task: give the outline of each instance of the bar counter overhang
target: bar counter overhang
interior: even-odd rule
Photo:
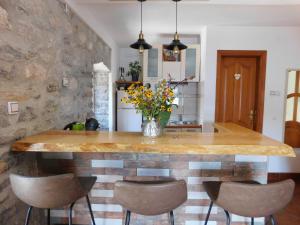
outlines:
[[[72,172],[80,176],[97,175],[97,182],[92,191],[91,198],[97,224],[114,225],[121,225],[124,221],[124,209],[114,201],[113,194],[114,182],[118,180],[137,180],[160,179],[171,177],[177,179],[185,179],[188,185],[188,199],[186,203],[175,211],[175,223],[179,225],[202,225],[205,218],[210,201],[202,186],[203,181],[255,180],[263,183],[267,183],[268,165],[268,156],[295,157],[293,148],[253,131],[231,123],[217,123],[213,126],[218,132],[197,133],[191,132],[166,133],[161,137],[154,139],[143,137],[141,133],[111,132],[57,131],[49,131],[19,140],[12,147],[13,152],[35,152],[39,155],[37,164],[44,168],[57,166],[58,170]],[[146,217],[134,215],[130,225],[157,224],[169,224],[167,215],[152,217]],[[90,224],[90,220],[84,200],[74,207],[74,222],[81,224]],[[214,207],[212,211],[210,224],[216,225],[224,224],[225,218],[224,213],[220,208]],[[66,223],[66,214],[63,209],[57,209],[50,215],[55,223]],[[234,225],[245,225],[250,220],[233,215],[232,220]],[[61,155],[69,155],[64,159]],[[261,224],[265,220],[261,218]]]
[[[281,156],[294,157],[296,152],[289,146],[264,136],[258,133],[231,123],[217,123],[214,125],[218,132],[201,133],[197,132],[189,132],[167,133],[160,137],[154,138],[143,137],[141,133],[127,132],[105,132],[83,131],[49,131],[36,135],[28,137],[16,142],[13,146],[13,151],[40,152],[65,152],[84,153],[95,152],[128,153],[143,153],[166,154],[203,154],[226,155],[253,155],[276,156]]]

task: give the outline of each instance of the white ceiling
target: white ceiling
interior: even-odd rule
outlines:
[[[182,0],[179,4],[179,31],[182,36],[187,35],[199,34],[201,29],[205,26],[209,25],[228,26],[300,26],[300,0],[199,0]],[[131,0],[67,0],[77,5],[77,14],[83,11],[88,12],[89,16],[98,21],[119,46],[127,46],[138,38],[140,19],[139,2]],[[148,0],[144,5],[144,23],[143,28],[146,40],[152,43],[175,32],[175,4],[170,0]],[[81,17],[85,20],[86,13]]]

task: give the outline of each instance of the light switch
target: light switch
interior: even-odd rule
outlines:
[[[16,114],[19,112],[19,106],[18,102],[8,102],[8,113],[9,115]]]
[[[70,82],[69,81],[68,77],[63,77],[62,83],[64,87],[68,87]]]

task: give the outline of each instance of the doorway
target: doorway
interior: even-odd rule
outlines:
[[[293,147],[294,148],[300,148],[300,70],[290,70],[288,73],[286,93],[285,119],[284,143],[289,145]]]
[[[264,104],[265,83],[266,69],[266,63],[267,51],[243,51],[239,50],[235,51],[227,50],[219,50],[217,54],[217,68],[216,91],[216,101],[215,122],[232,122],[244,127],[260,132],[262,133]]]

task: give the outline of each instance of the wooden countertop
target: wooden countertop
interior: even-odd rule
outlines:
[[[218,123],[214,126],[220,131],[217,133],[188,133],[190,132],[167,133],[158,138],[154,139],[143,137],[141,133],[127,132],[105,132],[83,131],[58,131],[54,130],[45,132],[37,135],[27,137],[16,142],[12,147],[12,151],[43,152],[104,152],[127,153],[146,153],[169,154],[201,154],[224,155],[251,155],[274,156],[282,156],[295,157],[295,152],[291,147],[266,137],[258,133],[231,123]]]

